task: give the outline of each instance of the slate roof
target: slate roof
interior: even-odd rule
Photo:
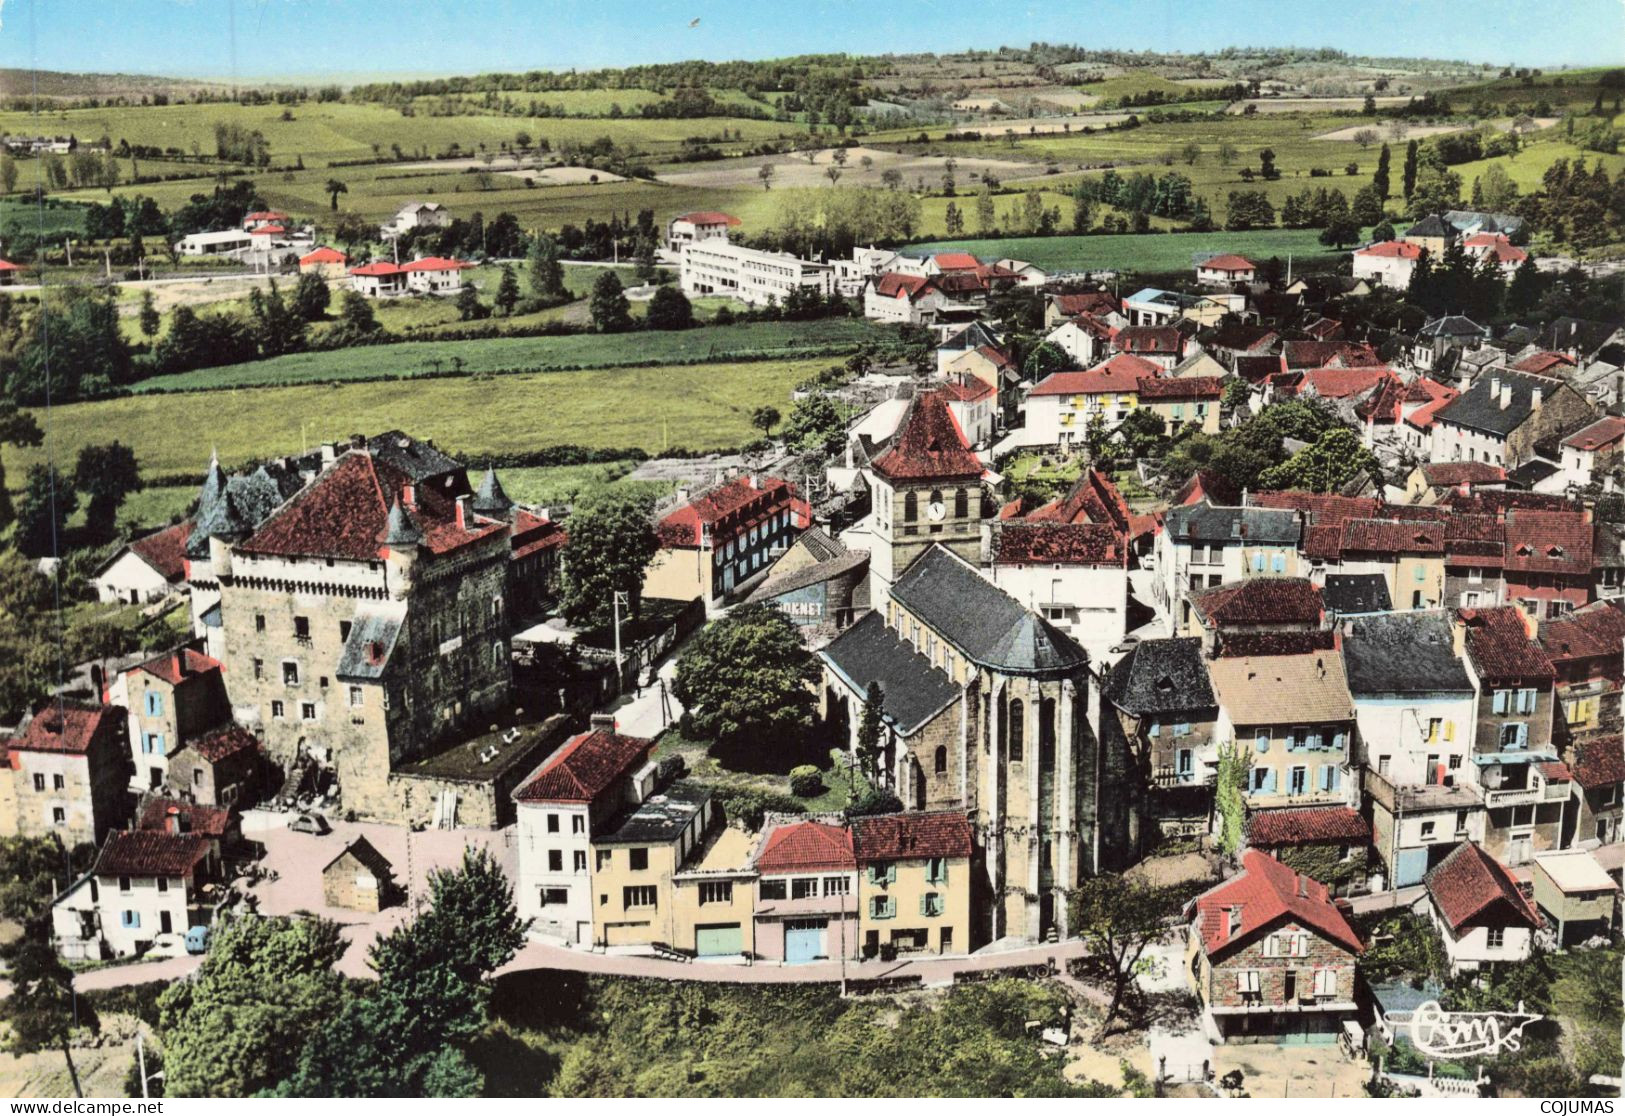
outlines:
[[[621,735],[608,730],[598,729],[575,736],[545,761],[538,770],[513,796],[520,802],[569,802],[590,803],[607,790],[618,780],[631,773],[646,760],[654,745],[653,740]]]
[[[1363,952],[1363,946],[1323,884],[1302,875],[1257,849],[1250,849],[1243,855],[1242,872],[1195,898],[1185,909],[1186,918],[1195,920],[1205,953],[1212,957],[1289,919],[1354,953]],[[1229,909],[1240,907],[1240,922],[1235,934],[1229,933]]]
[[[835,558],[819,561],[763,583],[752,592],[747,600],[752,603],[768,601],[787,593],[826,581],[868,565],[870,555],[865,551],[856,551],[843,554]]]
[[[375,681],[387,671],[405,619],[404,610],[400,607],[381,606],[368,603],[358,607],[336,669],[336,677],[346,681]]]
[[[1386,579],[1382,574],[1327,574],[1322,592],[1323,601],[1327,610],[1341,615],[1389,611],[1392,607]]]
[[[1456,232],[1455,228],[1436,214],[1430,214],[1409,226],[1406,231],[1405,236],[1454,238]]]
[[[873,463],[872,468],[882,476],[892,480],[967,480],[980,478],[986,470],[984,465],[971,450],[967,439],[947,404],[946,395],[933,391],[915,395],[890,448]]]
[[[1199,637],[1143,640],[1112,669],[1106,683],[1106,698],[1126,713],[1138,717],[1218,709]]]
[[[776,826],[767,836],[755,860],[756,871],[766,874],[855,870],[856,866],[852,831],[846,827],[817,821],[803,821]]]
[[[1533,411],[1532,399],[1535,392],[1540,391],[1544,399],[1557,385],[1551,381],[1535,379],[1518,373],[1504,372],[1496,376],[1480,376],[1458,397],[1434,412],[1434,419],[1504,438],[1524,423]],[[1491,391],[1498,379],[1502,387],[1511,385],[1511,399],[1507,408],[1500,407],[1499,396]]]
[[[1323,603],[1320,589],[1307,579],[1291,577],[1254,577],[1195,592],[1190,597],[1193,608],[1211,624],[1220,626],[1289,623],[1318,625],[1322,615]]]
[[[1298,518],[1291,510],[1256,507],[1226,507],[1201,503],[1168,510],[1163,523],[1170,537],[1180,542],[1239,542],[1290,545],[1297,545],[1300,533]]]
[[[1487,336],[1487,330],[1470,319],[1462,315],[1445,315],[1426,322],[1418,332],[1418,337],[1431,338],[1437,337],[1450,338],[1482,338]]]
[[[389,861],[363,836],[358,836],[322,868],[323,874],[347,855],[352,856],[378,880],[387,881],[393,876],[393,868]]]
[[[686,830],[712,797],[712,788],[680,779],[659,793],[652,795],[618,820],[609,831],[594,838],[594,844],[652,844],[673,842]]]
[[[971,824],[964,813],[942,811],[924,813],[912,812],[855,818],[852,823],[854,848],[859,864],[883,861],[933,858],[968,858],[972,855],[973,839]]]
[[[1597,321],[1571,317],[1562,317],[1555,320],[1542,335],[1542,348],[1561,351],[1575,351],[1588,355],[1603,347],[1622,328],[1618,323]]]
[[[276,463],[260,466],[250,473],[226,477],[216,458],[212,459],[201,491],[193,529],[186,543],[186,556],[196,560],[208,558],[210,536],[235,542],[246,537],[290,496],[298,491],[306,484],[298,466]]]
[[[891,590],[893,599],[979,665],[1018,673],[1043,674],[1068,672],[1087,663],[1087,656],[1073,640],[979,575],[976,569],[948,549],[936,544],[924,552],[898,579]]]
[[[904,738],[911,735],[958,698],[962,690],[954,680],[886,625],[883,614],[873,610],[843,632],[819,652],[820,658],[859,694],[866,694],[870,683],[878,682],[882,691],[882,712]]]
[[[1532,679],[1552,679],[1556,674],[1542,648],[1529,638],[1521,613],[1512,605],[1494,608],[1462,609],[1458,613],[1466,628],[1465,648],[1483,682],[1491,684],[1507,680]]]
[[[53,699],[42,705],[24,730],[8,742],[9,750],[80,754],[85,754],[100,734],[123,731],[125,711],[112,705],[93,705],[71,701]]]
[[[1221,706],[1236,726],[1268,725],[1284,722],[1334,722],[1354,719],[1354,711],[1341,656],[1334,651],[1299,655],[1258,656],[1214,659],[1208,667]]]
[[[1472,693],[1473,687],[1464,665],[1455,653],[1452,628],[1448,613],[1413,611],[1358,617],[1345,623],[1343,639],[1343,656],[1350,689],[1353,694],[1438,693]]]
[[[513,503],[504,490],[493,468],[488,466],[471,503],[474,510],[483,514],[499,516],[504,515],[513,507]]]
[[[1426,874],[1424,883],[1432,900],[1453,930],[1460,931],[1470,922],[1475,925],[1506,926],[1518,921],[1532,928],[1539,926],[1539,919],[1524,897],[1510,871],[1474,842],[1469,841],[1457,846],[1447,857]]]
[[[1371,840],[1370,827],[1360,814],[1347,806],[1319,807],[1256,811],[1247,819],[1247,843],[1253,847],[1266,848],[1322,843],[1363,844]]]
[[[957,351],[968,351],[985,347],[996,347],[1001,343],[999,338],[986,323],[976,320],[954,333],[937,346],[938,350]]]
[[[233,725],[206,733],[196,738],[185,740],[185,746],[193,748],[205,761],[216,763],[246,749],[257,749],[259,745],[256,737],[245,728]]]
[[[99,876],[164,877],[189,877],[197,865],[207,857],[211,847],[210,839],[201,835],[178,835],[146,830],[116,831],[109,834],[98,858],[94,873]]]
[[[998,524],[994,529],[992,544],[994,565],[1054,564],[1099,567],[1127,567],[1127,545],[1122,532],[1106,523],[1054,523],[1015,521]]]

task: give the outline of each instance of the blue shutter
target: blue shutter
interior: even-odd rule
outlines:
[[[1285,556],[1277,553],[1272,560],[1272,571],[1278,573],[1284,573],[1285,567]]]
[[[1187,722],[1183,722],[1176,725],[1175,732],[1176,736],[1182,736],[1190,734],[1191,730],[1191,725]]]
[[[1150,721],[1148,731],[1148,736],[1152,738],[1157,738],[1160,734],[1160,723],[1156,721]]]
[[[156,751],[159,756],[166,756],[166,743],[164,733],[155,734],[156,740]]]
[[[1277,789],[1277,771],[1272,768],[1267,770],[1264,789],[1265,793],[1275,793]]]
[[[1329,769],[1331,774],[1330,789],[1334,791],[1340,790],[1341,784],[1341,767],[1333,766]]]
[[[1330,782],[1330,775],[1332,768],[1323,765],[1319,768],[1318,779],[1318,786],[1321,791],[1328,791],[1331,789]]]
[[[1518,749],[1525,749],[1528,745],[1528,723],[1519,723],[1517,726],[1517,741],[1516,745]]]
[[[1269,751],[1270,739],[1267,730],[1260,730],[1257,734],[1255,740],[1256,751],[1261,754]]]
[[[1256,572],[1263,572],[1265,565],[1265,559],[1263,553],[1258,553],[1253,556],[1252,568]]]
[[[1496,690],[1493,695],[1492,704],[1492,709],[1495,714],[1500,715],[1507,713],[1509,702],[1510,691],[1502,690]]]

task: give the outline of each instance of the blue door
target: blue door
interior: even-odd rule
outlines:
[[[827,920],[792,920],[785,923],[785,962],[790,963],[805,963],[827,955],[823,945]]]

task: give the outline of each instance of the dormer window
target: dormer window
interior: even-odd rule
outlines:
[[[1565,555],[1562,546],[1554,545],[1548,548],[1547,553],[1548,557],[1555,558],[1561,558]]]

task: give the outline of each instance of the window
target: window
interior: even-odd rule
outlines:
[[[358,707],[362,706],[364,702],[363,689],[359,686],[352,685],[348,688],[349,704],[353,707]]]
[[[52,779],[53,790],[60,791],[65,789],[65,779],[63,775],[59,774],[53,774]]]
[[[759,882],[759,897],[763,900],[785,900],[787,896],[787,881],[780,879],[764,879]]]
[[[933,891],[922,896],[920,906],[921,915],[927,917],[936,917],[942,915],[944,910],[944,903],[941,895]]]
[[[634,871],[642,871],[648,869],[648,850],[644,848],[634,848],[629,850],[629,868]]]
[[[1488,927],[1486,933],[1486,947],[1492,949],[1499,949],[1505,946],[1505,927]]]
[[[301,704],[301,716],[304,721],[314,721],[316,718],[316,707],[314,703],[305,702]]]
[[[282,678],[285,685],[293,686],[299,684],[299,668],[297,663],[291,661],[282,663]]]
[[[44,792],[46,788],[45,775],[36,772],[33,777],[34,790],[37,792]]]
[[[586,852],[582,850],[577,850],[572,853],[572,870],[577,873],[582,873],[587,871],[587,859]]]
[[[540,893],[540,905],[544,907],[548,906],[563,905],[568,904],[569,892],[567,888],[541,888]]]
[[[1318,997],[1330,997],[1335,995],[1337,991],[1337,972],[1333,969],[1317,969],[1314,975],[1314,994]]]
[[[168,885],[169,883],[168,878],[159,876],[156,881],[156,889],[158,893],[167,893],[169,889]]]
[[[1255,996],[1259,994],[1261,989],[1259,972],[1255,970],[1245,970],[1237,973],[1237,991],[1245,996]]]
[[[1532,688],[1526,688],[1518,691],[1518,699],[1517,712],[1525,715],[1533,713],[1536,705],[1537,691]]]
[[[263,680],[264,674],[264,665],[263,660],[257,658],[253,660],[253,677],[256,681]]]
[[[310,638],[310,627],[308,617],[296,616],[294,619],[294,626],[295,638],[302,641],[308,641]]]
[[[823,878],[823,896],[828,897],[845,896],[850,894],[851,877],[844,876],[827,876]]]
[[[918,503],[917,496],[913,491],[905,494],[903,519],[905,523],[911,523],[916,521],[918,517]]]
[[[947,773],[948,767],[948,756],[946,746],[938,746],[935,751],[934,756],[934,773],[939,775]]]
[[[871,898],[870,914],[873,919],[887,919],[894,918],[896,913],[896,902],[894,897],[888,896],[876,896]]]
[[[280,719],[284,717],[285,713],[284,703],[278,699],[271,702],[271,713],[273,718]]]
[[[1307,768],[1303,766],[1295,766],[1290,769],[1289,776],[1289,793],[1296,795],[1305,793],[1308,783]]]
[[[1468,825],[1469,811],[1464,809],[1456,811],[1455,826],[1455,835],[1462,836],[1468,832]]]
[[[550,813],[546,815],[546,832],[551,833],[560,833],[560,819],[558,813]]]
[[[869,883],[878,886],[883,886],[896,881],[896,865],[889,863],[877,862],[869,866],[868,873]]]
[[[653,908],[657,906],[657,888],[651,885],[629,886],[623,888],[623,907],[628,908]]]
[[[347,642],[351,632],[353,625],[351,621],[339,621],[339,631],[341,642]]]
[[[329,680],[327,676],[320,676],[318,683],[320,689],[325,690],[329,687]]]
[[[732,881],[716,881],[714,882],[702,882],[699,887],[699,901],[700,905],[717,904],[730,904],[732,900]]]
[[[1009,712],[1008,739],[1008,757],[1011,763],[1024,761],[1024,703],[1019,699],[1010,701]]]
[[[1520,722],[1502,724],[1500,728],[1500,745],[1503,750],[1523,750],[1527,745],[1527,724]]]
[[[132,882],[131,877],[121,875],[118,880],[120,894],[126,894],[132,892]]]
[[[1435,831],[1435,821],[1425,821],[1421,823],[1421,838],[1424,840],[1430,840],[1434,837]]]
[[[586,829],[586,820],[584,816],[580,814],[573,814],[571,817],[571,830],[572,834],[584,834]]]
[[[815,878],[797,878],[791,881],[791,890],[790,897],[797,900],[817,898],[819,893],[819,880]]]
[[[562,851],[554,849],[547,852],[548,871],[553,872],[561,872],[563,863],[562,858]]]
[[[52,808],[52,821],[54,825],[65,825],[66,819],[65,808],[60,806]]]
[[[958,518],[962,519],[967,517],[969,513],[968,502],[969,504],[969,495],[968,490],[962,489],[958,489],[955,494],[954,515]]]
[[[161,716],[163,712],[163,699],[160,693],[150,690],[145,693],[145,709],[148,716]]]
[[[946,884],[948,876],[947,859],[940,857],[936,857],[928,860],[927,864],[926,877],[928,883],[935,885]]]
[[[1386,754],[1378,755],[1378,774],[1386,776],[1389,772],[1391,760],[1391,756]]]
[[[266,629],[266,617],[262,614],[256,614],[254,619],[256,632],[264,632]]]
[[[120,924],[123,928],[132,929],[139,929],[141,924],[139,912],[131,910],[123,910],[120,914]]]
[[[598,850],[596,854],[596,868],[601,871],[607,868],[611,865],[612,855],[612,850]]]

